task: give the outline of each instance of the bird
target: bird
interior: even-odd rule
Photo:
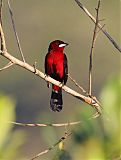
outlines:
[[[48,52],[45,57],[45,74],[56,80],[61,82],[64,86],[66,84],[68,77],[68,63],[66,54],[64,52],[65,47],[69,44],[59,40],[53,40],[49,45]],[[57,112],[55,111],[60,112],[62,110],[63,106],[62,92],[62,88],[56,85],[52,84],[52,89],[50,101],[50,107],[52,111]],[[49,83],[47,83],[48,88],[49,87]]]

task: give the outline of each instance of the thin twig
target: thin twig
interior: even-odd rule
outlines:
[[[121,46],[120,48],[116,42],[105,29],[103,29],[100,23],[98,23],[98,28],[102,28],[101,30],[104,34],[114,46],[120,53],[121,51]],[[74,0],[78,5],[86,14],[95,24],[96,22],[96,20],[91,14],[79,0]]]
[[[0,7],[0,22],[2,26],[2,10],[3,4],[3,0],[1,0]],[[0,33],[1,45],[1,50],[3,50],[2,39],[1,40],[2,37]]]
[[[88,92],[90,96],[92,93],[92,71],[93,57],[94,48],[97,36],[97,32],[99,19],[99,12],[100,4],[100,0],[98,2],[98,6],[96,10],[96,21],[94,31],[92,42],[92,44],[90,54],[89,69],[89,87]]]
[[[10,1],[8,0],[8,6],[11,18],[13,28],[15,35],[16,40],[17,42],[18,48],[22,58],[23,62],[25,62],[25,60],[22,49],[20,43],[20,42],[17,31],[16,30],[14,19],[13,13],[12,10],[10,3]]]
[[[107,19],[104,18],[102,19],[100,19],[99,22],[105,21]]]
[[[99,28],[99,31],[98,29],[97,34],[104,28],[105,24],[101,27],[103,28]]]
[[[69,134],[66,134],[62,137],[53,145],[47,149],[43,151],[36,155],[32,158],[29,160],[33,160],[43,155],[44,154],[48,153],[50,151],[55,148],[58,144],[64,141],[70,136],[71,136],[72,133],[67,133]]]
[[[86,90],[84,90],[84,88],[79,85],[76,81],[76,80],[72,78],[70,74],[68,74],[68,77],[72,80],[70,81],[74,82],[75,85],[80,89],[81,89],[82,92],[86,94],[87,94]]]
[[[0,32],[1,46],[1,51],[7,51],[5,39],[4,33],[2,27],[2,13],[3,1],[1,0],[0,9]],[[1,55],[2,53],[3,52],[0,53]]]
[[[2,71],[6,69],[7,69],[13,65],[12,61],[11,63],[10,61],[7,65],[0,69],[0,71]]]
[[[16,125],[27,127],[25,126],[32,127],[48,127],[46,126],[51,127],[64,127],[69,126],[76,125],[81,123],[81,121],[78,121],[74,122],[61,123],[47,124],[38,123],[34,124],[30,123],[24,123],[12,122],[8,122]]]
[[[11,121],[6,123],[9,123],[20,126],[27,127],[65,127],[65,133],[67,133],[67,127],[77,125],[84,123],[83,121],[76,121],[72,122],[60,123],[45,123],[47,124],[43,123],[24,123]],[[96,114],[92,116],[87,119],[89,121],[95,118]]]
[[[81,89],[82,92],[86,94],[86,96],[88,96],[94,100],[95,102],[96,100],[96,104],[97,103],[101,106],[100,102],[99,102],[95,96],[89,95],[89,93],[85,90],[84,89],[84,88],[79,85],[76,81],[76,80],[71,77],[69,73],[68,76],[70,78],[72,82],[74,82],[75,85],[80,89]],[[94,116],[93,119],[95,116],[94,114]]]
[[[0,22],[0,32],[1,40],[1,44],[2,48],[1,46],[2,49],[0,53],[1,55],[5,53],[3,52],[7,52],[6,44],[4,34],[2,27],[2,24]]]
[[[0,21],[2,24],[2,10],[3,4],[3,0],[1,0],[0,3]]]

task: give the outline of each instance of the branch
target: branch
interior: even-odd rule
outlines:
[[[65,134],[65,136],[61,137],[56,143],[49,148],[41,152],[29,160],[33,160],[41,156],[42,155],[47,153],[53,149],[60,143],[64,141],[70,136],[71,136],[72,133],[69,133]]]
[[[76,80],[72,78],[70,74],[68,74],[68,76],[73,83],[74,81],[74,83],[83,93],[88,94],[84,89],[84,88],[79,85],[76,81]]]
[[[2,24],[0,22],[0,30],[1,42],[1,47],[2,49],[0,53],[1,55],[2,53],[7,51],[5,39],[4,34],[2,27]]]
[[[85,94],[87,94],[85,95],[91,98],[98,104],[99,104],[100,107],[101,105],[99,101],[98,101],[96,97],[91,95],[92,94],[88,95],[90,94],[85,90],[84,89],[84,88],[79,85],[76,81],[76,80],[71,77],[69,73],[68,76],[71,80],[73,82],[74,82],[75,85]],[[99,115],[95,115],[91,118],[97,118],[95,117]]]
[[[93,53],[96,40],[97,36],[97,32],[99,19],[99,12],[100,4],[100,0],[98,2],[98,6],[96,10],[96,21],[94,31],[92,42],[91,51],[90,52],[90,56],[89,71],[89,89],[88,92],[90,96],[92,93],[92,69],[93,57]]]
[[[14,64],[11,62],[10,61],[7,65],[0,69],[0,71],[2,71],[12,66]]]
[[[0,7],[0,22],[2,25],[2,10],[3,4],[3,0],[1,0]],[[1,34],[0,33],[1,45],[1,50],[3,50],[3,49],[2,46],[3,48],[2,43]]]
[[[2,30],[2,10],[3,4],[3,0],[1,0],[0,3],[0,24],[1,30],[0,34],[1,44],[1,50],[3,51],[7,51],[6,46],[6,44],[3,31]],[[10,61],[7,65],[0,69],[0,71],[2,71],[12,66],[14,64]]]
[[[46,126],[51,127],[64,127],[69,126],[76,125],[81,123],[81,121],[76,121],[74,122],[60,123],[48,124],[44,124],[40,123],[42,124],[38,123],[34,124],[30,123],[27,124],[26,122],[26,124],[24,123],[12,122],[8,122],[16,125],[27,127],[25,126],[30,127],[48,127]]]
[[[2,24],[2,10],[3,4],[3,0],[1,0],[0,3],[0,21]]]
[[[14,20],[12,9],[10,5],[10,4],[9,0],[8,1],[8,6],[11,18],[13,28],[15,35],[18,47],[20,53],[22,58],[23,62],[25,62],[25,60],[22,49],[20,43],[19,36],[18,38],[18,33],[17,33],[15,25]]]
[[[104,30],[100,23],[98,23],[98,29],[99,27],[104,34],[114,46],[120,53],[121,51],[121,47],[119,47],[117,43],[115,41],[105,29]],[[85,7],[79,0],[75,0],[75,1],[78,5],[86,14],[95,24],[96,22],[96,20]]]

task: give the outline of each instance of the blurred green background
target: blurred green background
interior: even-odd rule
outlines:
[[[121,90],[120,63],[120,54],[102,33],[100,33],[95,45],[94,56],[93,81],[93,95],[97,96],[103,105],[104,111],[103,115],[101,118],[89,121],[88,118],[92,115],[93,111],[91,107],[86,105],[73,97],[63,92],[64,107],[62,112],[58,113],[51,112],[49,108],[49,102],[51,90],[46,87],[46,83],[32,74],[17,66],[14,66],[4,71],[0,72],[0,145],[0,160],[24,160],[31,157],[56,142],[64,133],[64,128],[27,128],[15,126],[5,122],[11,121],[15,121],[27,123],[58,123],[77,120],[83,121],[83,124],[73,127],[74,134],[65,143],[65,150],[54,149],[53,151],[41,157],[41,159],[46,160],[54,159],[65,160],[100,160],[115,159],[121,155],[120,150],[121,150],[120,123]],[[69,68],[69,72],[77,82],[86,89],[88,89],[88,76],[89,56],[94,26],[94,25],[73,0],[25,0],[11,1],[14,14],[15,21],[21,44],[26,60],[29,64],[33,65],[36,60],[37,64],[37,68],[44,72],[44,59],[50,42],[56,39],[62,40],[70,44],[65,51],[68,58]],[[105,27],[119,45],[120,43],[120,0],[101,0],[100,18],[105,20],[102,24],[106,23]],[[12,27],[6,0],[4,0],[3,15],[3,23],[8,51],[17,58],[21,58],[17,47]],[[94,16],[95,14],[95,8],[97,5],[97,0],[80,0]],[[0,66],[3,66],[8,62],[2,57],[0,57]],[[78,90],[69,79],[67,85],[77,90]]]

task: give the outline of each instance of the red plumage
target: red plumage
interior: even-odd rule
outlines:
[[[62,42],[64,41],[56,40],[52,42],[51,42],[48,49],[48,52],[45,58],[45,73],[51,77],[65,84],[66,84],[68,76],[68,69],[67,58],[64,52],[64,48],[69,44]],[[58,111],[58,112],[62,110],[63,103],[62,96],[62,89],[59,87],[55,85],[52,85],[52,93],[51,95],[50,106],[53,111]]]

